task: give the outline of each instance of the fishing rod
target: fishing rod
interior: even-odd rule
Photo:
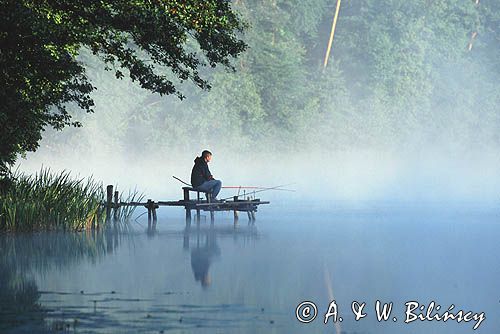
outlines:
[[[272,187],[266,187],[248,186],[223,186],[220,188],[225,189],[258,189],[259,191],[266,190],[275,190],[284,191],[295,192],[295,190],[291,189],[285,189],[281,188],[284,186]],[[188,186],[192,187],[192,185],[175,176],[172,177],[175,178],[175,179]]]
[[[227,189],[253,189],[264,190],[268,190],[272,189],[275,190],[284,191],[295,192],[295,190],[291,189],[285,189],[280,187],[279,189],[275,189],[274,187],[265,187],[247,186],[223,186],[220,188]]]
[[[193,185],[189,184],[181,179],[175,176],[173,176],[173,178],[188,186],[193,187],[191,186]]]
[[[280,188],[292,185],[295,183],[288,183],[290,184],[286,184],[273,187],[266,188],[259,190],[251,192],[253,194],[270,190],[278,190],[278,188]],[[221,199],[224,200],[231,199],[235,196],[232,196],[227,198]],[[294,192],[296,190],[289,190]]]

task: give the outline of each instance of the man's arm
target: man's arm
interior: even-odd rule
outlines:
[[[213,180],[214,178],[210,171],[208,167],[208,164],[206,164],[205,172],[205,176],[206,180]]]

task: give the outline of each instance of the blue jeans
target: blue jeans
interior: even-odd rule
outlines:
[[[214,180],[216,179],[212,180],[206,181],[199,186],[194,189],[205,192],[208,192],[212,194],[212,198],[215,199],[217,195],[218,195],[220,191],[222,186],[222,182],[219,180]]]

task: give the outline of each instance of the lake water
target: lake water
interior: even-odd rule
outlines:
[[[160,209],[156,227],[149,228],[143,216],[126,228],[111,228],[100,233],[43,233],[0,236],[0,333],[56,332],[97,333],[447,333],[495,333],[500,327],[500,223],[499,209],[464,204],[443,206],[437,205],[417,207],[389,203],[337,204],[327,207],[299,206],[292,210],[283,205],[271,205],[261,209],[254,224],[249,224],[244,215],[235,226],[231,214],[217,214],[214,226],[205,220],[186,226],[181,209]],[[456,315],[463,309],[464,320],[404,321],[426,311],[431,301],[436,304],[430,315],[442,314],[447,310]],[[296,317],[297,306],[305,301],[314,302],[318,316],[309,323],[301,323]],[[386,321],[378,321],[375,309],[377,299],[382,303],[392,303],[392,312]],[[361,311],[367,315],[357,321],[351,307],[354,302],[367,304]],[[314,309],[311,304],[304,304],[297,312],[306,321],[308,309],[310,320]],[[416,309],[407,314],[407,303],[412,301],[426,308],[422,311]],[[328,307],[337,312],[336,324],[333,315],[323,324]]]

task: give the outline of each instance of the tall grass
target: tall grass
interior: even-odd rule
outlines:
[[[124,202],[128,203],[133,202],[141,202],[144,198],[144,194],[137,191],[137,189],[133,189],[135,190],[129,190],[127,196],[123,198],[123,193],[120,193],[119,198],[119,202]],[[137,207],[135,206],[121,206],[119,210],[118,211],[118,220],[121,221],[125,221],[129,220],[132,215]]]
[[[105,192],[102,183],[96,181],[91,178],[83,179],[73,179],[68,171],[54,173],[47,169],[41,169],[39,173],[32,175],[17,172],[13,175],[14,183],[0,194],[0,230],[8,231],[59,230],[78,230],[102,227],[106,222],[106,211],[104,207]],[[127,210],[128,216],[133,213]],[[120,218],[124,219],[129,217],[121,216]]]

